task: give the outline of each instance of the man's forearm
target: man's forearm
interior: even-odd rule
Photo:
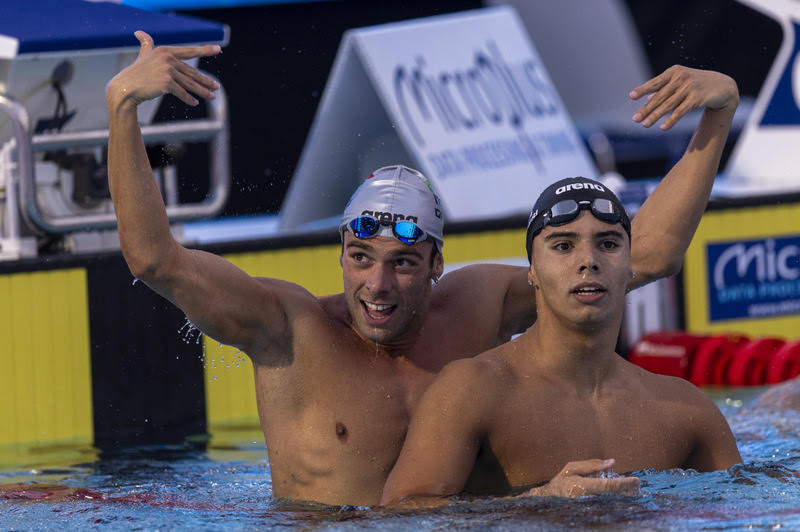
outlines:
[[[636,235],[636,244],[632,248],[632,262],[642,282],[673,274],[679,271],[683,258],[706,207],[717,172],[732,120],[734,109],[705,110],[699,126],[684,154],[646,201],[632,221],[632,234]]]
[[[666,117],[661,127],[667,130],[691,109],[704,109],[704,114],[683,156],[662,181],[642,207],[632,222],[632,265],[638,276],[629,288],[678,272],[683,258],[707,204],[736,108],[739,102],[738,89],[734,80],[720,73],[675,66],[633,90],[630,97],[637,99],[651,93],[651,98],[633,118],[647,127],[654,125],[660,117]]]
[[[159,263],[166,259],[176,243],[172,237],[166,212],[160,192],[156,185],[142,138],[135,105],[117,94],[110,94],[108,98],[110,129],[108,152],[109,185],[117,218],[120,241],[125,258],[132,273],[143,278],[156,274]]]

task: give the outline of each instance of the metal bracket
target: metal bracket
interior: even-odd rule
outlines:
[[[51,216],[41,210],[37,202],[33,152],[71,148],[107,146],[109,130],[95,130],[76,132],[30,135],[30,117],[24,106],[10,97],[0,94],[0,109],[5,110],[10,118],[16,143],[16,157],[21,213],[30,226],[49,233],[66,233],[82,230],[115,228],[117,224],[114,213],[56,216]],[[221,85],[215,99],[208,101],[209,119],[178,121],[140,127],[145,145],[163,142],[206,141],[210,143],[210,180],[209,195],[201,202],[167,206],[166,211],[170,222],[184,221],[212,217],[220,212],[228,199],[231,181],[227,100]],[[12,186],[8,193],[13,194]]]

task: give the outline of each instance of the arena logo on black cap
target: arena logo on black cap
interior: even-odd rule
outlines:
[[[571,190],[579,190],[592,189],[596,190],[600,192],[606,192],[606,189],[602,186],[598,184],[591,183],[585,182],[587,183],[578,183],[568,184],[560,187],[556,189],[555,194],[558,195],[567,192]]]

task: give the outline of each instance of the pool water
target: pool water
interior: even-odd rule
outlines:
[[[373,529],[394,530],[508,529],[545,530],[599,529],[604,530],[761,530],[800,529],[800,411],[757,409],[751,405],[755,390],[711,393],[733,428],[745,463],[724,471],[702,474],[689,471],[641,471],[642,493],[639,497],[606,496],[580,499],[483,499],[464,501],[436,510],[398,512],[365,508],[292,508],[272,498],[266,450],[258,427],[216,432],[207,444],[190,442],[174,446],[140,447],[99,455],[88,449],[76,450],[65,460],[63,448],[51,467],[43,464],[47,457],[39,455],[36,466],[12,467],[0,471],[0,530],[123,529],[281,530],[303,528],[349,530]]]

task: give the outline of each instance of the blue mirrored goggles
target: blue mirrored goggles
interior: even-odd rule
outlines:
[[[573,221],[579,216],[581,210],[589,210],[595,218],[609,224],[620,223],[630,238],[630,222],[624,210],[611,200],[600,198],[589,200],[580,201],[572,200],[564,200],[556,203],[548,209],[536,214],[529,223],[526,243],[529,257],[531,257],[532,239],[542,231],[546,225],[560,226]]]
[[[363,239],[373,237],[377,235],[382,225],[390,227],[395,238],[405,244],[409,245],[426,240],[428,236],[422,229],[412,222],[405,220],[395,221],[397,222],[379,220],[370,216],[360,216],[349,222],[348,227],[353,234],[358,238]]]

